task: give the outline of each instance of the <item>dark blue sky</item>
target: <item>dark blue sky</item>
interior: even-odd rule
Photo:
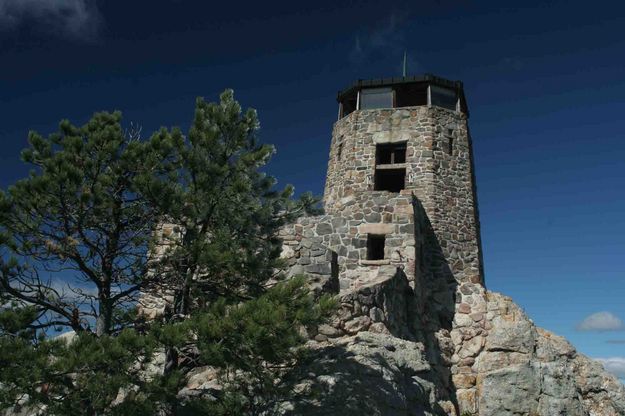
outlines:
[[[359,78],[400,75],[402,52],[408,50],[410,74],[427,72],[464,82],[471,113],[488,288],[511,295],[541,325],[567,337],[583,352],[595,357],[625,357],[625,333],[618,319],[625,319],[625,116],[625,8],[616,2],[525,1],[522,7],[503,7],[501,1],[324,2],[251,3],[188,1],[117,1],[57,0],[59,8],[43,0],[0,0],[0,186],[4,187],[27,172],[17,159],[29,129],[50,133],[62,117],[82,124],[94,111],[120,109],[127,121],[142,125],[145,136],[160,126],[189,126],[196,95],[214,99],[225,88],[232,88],[243,105],[258,108],[262,126],[261,139],[276,144],[278,152],[269,169],[283,183],[293,183],[299,191],[322,192],[332,124],[337,115],[336,92]],[[590,314],[607,311],[592,322],[613,331],[577,331],[575,326]]]

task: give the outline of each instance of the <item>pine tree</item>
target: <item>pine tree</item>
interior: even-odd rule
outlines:
[[[276,180],[261,171],[275,151],[272,146],[257,143],[258,120],[253,109],[243,112],[230,91],[225,91],[218,104],[197,100],[194,120],[186,137],[179,129],[162,129],[147,140],[138,140],[124,133],[119,113],[99,113],[82,128],[63,121],[59,132],[46,139],[31,132],[31,147],[22,154],[25,161],[34,165],[35,171],[0,195],[0,409],[20,404],[53,415],[93,415],[270,414],[289,387],[280,382],[283,371],[296,364],[304,349],[302,328],[317,324],[327,317],[335,304],[328,298],[313,300],[302,278],[282,281],[278,228],[298,215],[317,212],[316,200],[307,194],[294,201],[292,187],[275,190]],[[207,398],[181,400],[179,392],[186,384],[190,369],[208,365],[216,370],[221,388]],[[143,290],[166,289],[174,294],[174,301],[160,321],[145,322],[136,316],[137,296]],[[51,338],[55,330],[70,328],[77,334],[69,340]],[[164,223],[174,224],[175,232],[167,238],[153,233]],[[150,366],[152,360],[164,351],[166,358],[165,368]]]
[[[70,328],[76,332],[93,331],[99,336],[121,330],[132,322],[128,313],[147,277],[147,251],[159,213],[136,193],[136,183],[139,177],[150,174],[160,164],[148,165],[156,159],[144,157],[144,149],[139,141],[127,135],[121,128],[121,113],[98,113],[82,127],[76,127],[66,120],[60,123],[59,131],[46,138],[34,132],[29,135],[30,147],[22,153],[22,159],[33,167],[29,176],[0,193],[0,242],[4,250],[2,261],[3,272],[0,283],[3,293],[14,301],[35,308],[37,315],[29,327],[44,332],[51,328]]]
[[[171,131],[162,129],[151,138],[149,154],[159,153],[158,159],[169,161],[166,169],[145,183],[144,194],[150,196],[154,205],[160,207],[163,217],[176,226],[176,232],[162,242],[167,248],[154,265],[154,271],[159,276],[155,281],[164,283],[174,294],[174,301],[165,322],[175,328],[178,320],[191,317],[179,330],[199,339],[207,315],[211,320],[229,322],[231,315],[247,313],[252,322],[256,322],[254,307],[246,306],[246,302],[255,302],[279,278],[281,242],[277,235],[280,227],[297,216],[319,212],[315,200],[310,194],[304,194],[298,201],[292,200],[293,188],[289,186],[280,191],[275,190],[276,180],[261,171],[274,152],[273,146],[257,143],[258,120],[255,110],[243,111],[230,89],[220,96],[220,103],[209,103],[201,99],[197,100],[194,120],[186,138],[177,128]],[[165,377],[178,378],[191,368],[184,363],[200,362],[205,353],[200,347],[202,343],[193,343],[193,348],[184,348],[191,343],[184,336],[177,342],[168,342]],[[297,307],[286,321],[289,326],[299,320],[302,325],[314,315],[319,319],[323,314],[305,302],[300,304],[286,296],[275,298],[277,292],[284,295],[285,288],[279,287],[273,292],[274,299],[271,304],[277,308],[284,303],[293,302]],[[262,331],[278,330],[280,317],[272,315],[273,321],[269,319],[255,329]],[[303,340],[283,327],[280,332],[292,347]],[[290,296],[295,297],[304,286],[300,280],[289,283]],[[235,362],[221,361],[226,372]],[[273,348],[280,340],[276,338],[265,345]],[[231,327],[233,337],[242,328]],[[321,310],[326,311],[330,303],[324,302]],[[214,337],[210,342],[217,343],[220,337]],[[252,349],[246,358],[251,360]],[[214,305],[221,305],[217,313]],[[245,377],[250,378],[249,367]],[[283,360],[288,355],[284,349]],[[263,360],[270,359],[262,354]]]
[[[160,176],[153,176],[145,183],[144,192],[161,211],[162,217],[176,226],[176,232],[162,243],[168,248],[158,263],[162,278],[158,279],[176,287],[173,310],[176,315],[189,314],[192,299],[196,302],[210,302],[219,298],[242,300],[252,298],[260,294],[281,265],[279,259],[282,244],[277,236],[278,228],[296,215],[316,212],[316,200],[306,193],[297,201],[292,200],[293,189],[290,185],[279,191],[275,190],[276,180],[261,171],[275,151],[272,145],[257,143],[256,136],[259,125],[256,112],[248,109],[244,114],[230,89],[221,94],[220,103],[208,103],[202,99],[197,100],[194,120],[186,138],[177,128],[170,132],[163,129],[153,136],[147,154],[159,154],[158,159],[171,161]]]

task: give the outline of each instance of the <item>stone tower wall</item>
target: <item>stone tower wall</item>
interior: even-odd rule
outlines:
[[[429,268],[424,271],[426,279],[441,285],[463,282],[484,283],[480,255],[479,224],[477,218],[470,138],[466,114],[437,107],[422,106],[409,108],[365,110],[355,111],[335,124],[333,132],[324,197],[326,211],[331,214],[338,214],[346,198],[372,193],[374,181],[376,144],[406,142],[406,185],[404,193],[410,191],[417,197],[434,232],[433,239],[425,244],[437,246],[430,250]],[[449,155],[449,141],[452,137],[452,151]],[[453,290],[445,290],[441,287],[441,292],[453,293]]]

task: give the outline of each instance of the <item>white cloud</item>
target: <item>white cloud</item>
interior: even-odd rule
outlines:
[[[590,315],[577,325],[577,329],[581,331],[617,331],[625,329],[625,325],[621,319],[609,312],[604,311],[602,312],[598,312]]]
[[[95,285],[81,284],[70,284],[66,282],[58,280],[51,281],[50,287],[53,289],[61,296],[66,300],[72,302],[83,300],[87,297],[97,297],[98,292]]]
[[[603,364],[604,368],[609,372],[613,374],[622,379],[625,378],[625,357],[613,357],[609,358],[596,358],[596,360]]]
[[[23,25],[31,24],[36,26],[38,30],[43,29],[54,33],[58,33],[85,40],[90,40],[97,36],[100,20],[100,15],[95,0],[0,0],[0,30],[6,31],[15,29]]]

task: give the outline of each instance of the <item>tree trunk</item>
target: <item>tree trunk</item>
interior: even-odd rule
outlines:
[[[98,316],[96,320],[96,335],[99,337],[106,334],[110,333],[112,321],[112,306],[110,296],[110,284],[105,284],[100,291],[98,298],[99,300],[99,312]]]

